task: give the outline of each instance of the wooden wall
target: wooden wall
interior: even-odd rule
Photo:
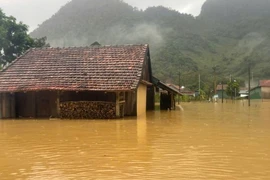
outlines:
[[[152,74],[151,63],[149,51],[148,51],[144,61],[142,75],[142,80],[144,80],[148,82],[152,83]],[[147,89],[147,97],[146,106],[147,110],[154,110],[155,108],[155,95],[154,86],[148,86]]]
[[[16,93],[15,97],[16,105],[16,117],[21,118],[25,117],[26,118],[35,118],[36,116],[36,108],[35,93],[33,92],[25,92],[27,93],[19,92],[21,93]]]
[[[41,91],[37,92],[20,92],[12,94],[10,93],[0,94],[0,118],[39,118],[60,117],[60,104],[64,102],[77,102],[82,101],[97,102],[101,102],[116,103],[116,92],[68,92],[46,91]],[[125,116],[134,116],[138,115],[137,110],[141,110],[138,113],[145,112],[147,106],[146,102],[149,98],[152,102],[152,96],[146,96],[147,92],[147,86],[140,83],[140,87],[138,88],[138,92],[132,91],[128,92],[124,92],[124,104],[123,104]],[[123,112],[121,109],[121,114]]]
[[[116,94],[113,92],[107,92],[99,91],[95,92],[83,91],[78,92],[72,91],[68,91],[60,93],[60,100],[61,102],[72,101],[98,101],[115,102],[116,100]]]
[[[172,109],[172,98],[170,93],[166,93],[162,92],[160,95],[160,110],[165,110]]]
[[[147,88],[147,110],[154,110],[155,108],[155,90],[154,86],[150,86],[148,87]]]
[[[55,91],[41,91],[37,92],[25,92],[27,93],[22,92],[16,93],[15,99],[16,105],[16,117],[21,118],[43,118],[56,117],[58,116],[57,109],[57,101],[56,103],[57,96],[57,92]]]
[[[125,95],[125,116],[136,116],[137,114],[137,108],[136,103],[137,105],[137,93],[135,92],[126,92]]]
[[[3,93],[1,94],[0,95],[0,118],[4,118],[2,119],[9,118],[15,118],[15,95],[10,93]]]

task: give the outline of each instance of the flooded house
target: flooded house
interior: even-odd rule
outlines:
[[[257,86],[251,89],[250,92],[250,98],[253,99],[270,99],[270,80],[260,80]]]
[[[25,54],[18,58],[11,64],[0,72],[0,118],[47,118],[52,117],[74,119],[103,119],[120,118],[126,116],[137,116],[149,110],[154,110],[154,88],[152,85],[152,74],[149,47],[148,45],[124,45],[122,46],[105,46],[83,47],[57,48],[35,48],[28,50]]]
[[[217,98],[223,99],[222,98],[226,99],[229,98],[231,98],[227,95],[226,90],[228,86],[227,84],[219,84],[216,86],[216,90]]]
[[[175,110],[176,108],[176,101],[175,99],[176,95],[182,96],[182,93],[177,89],[161,81],[155,77],[152,77],[153,81],[153,84],[158,90],[155,92],[159,93],[160,105],[160,110]]]

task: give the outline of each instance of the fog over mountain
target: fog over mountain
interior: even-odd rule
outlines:
[[[120,0],[74,0],[69,2],[32,32],[31,36],[36,38],[47,36],[49,43],[53,46],[65,47],[70,46],[88,46],[97,40],[101,45],[134,44],[150,44],[152,66],[154,75],[162,80],[170,82],[178,83],[178,73],[181,72],[181,81],[183,85],[191,88],[196,89],[198,85],[198,74],[200,74],[204,86],[210,90],[215,74],[218,81],[228,81],[231,76],[243,83],[247,80],[247,70],[249,62],[252,67],[253,76],[255,80],[270,78],[270,10],[270,0],[208,0],[203,4],[201,13],[197,17],[168,8],[161,6],[147,8],[143,10],[136,8]],[[193,1],[180,1],[188,3]]]
[[[17,18],[18,20],[23,22],[28,25],[31,31],[35,29],[39,24],[48,19],[54,14],[63,6],[71,0],[0,0],[0,7],[7,15],[11,15]],[[179,1],[173,0],[143,0],[145,1],[137,0],[123,0],[133,6],[143,10],[151,6],[157,6],[161,5],[184,13],[192,14],[196,17],[200,12],[201,7],[205,0],[183,0]]]

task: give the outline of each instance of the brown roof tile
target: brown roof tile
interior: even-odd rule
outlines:
[[[136,89],[141,77],[144,62],[148,49],[148,45],[126,45],[124,46],[110,46],[90,47],[54,48],[42,48],[32,49],[16,60],[8,67],[1,72],[0,73],[0,92],[32,91],[39,90],[72,90],[79,91],[83,90],[104,91],[127,91]]]
[[[264,87],[270,87],[270,80],[260,80],[259,85],[259,86]]]
[[[222,84],[218,84],[216,88],[216,90],[222,90]],[[229,86],[227,84],[223,84],[223,90],[227,90],[225,89]]]

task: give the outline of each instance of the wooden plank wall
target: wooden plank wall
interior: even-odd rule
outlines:
[[[16,93],[15,100],[16,108],[16,113],[15,113],[17,118],[43,118],[56,117],[58,116],[57,107],[57,92],[55,91],[42,91],[38,92],[22,92]]]
[[[36,93],[36,117],[41,118],[58,117],[57,110],[57,91],[41,91]]]
[[[1,105],[0,106],[1,110],[0,108],[1,113],[0,117],[4,119],[11,118],[15,118],[15,98],[14,94],[10,93],[3,93],[1,94],[0,103]]]
[[[147,87],[147,110],[154,110],[155,108],[155,90],[154,86],[149,86],[151,87]]]
[[[137,114],[137,108],[136,104],[137,100],[137,96],[136,92],[126,92],[125,95],[125,116],[136,116]]]
[[[15,97],[16,105],[16,117],[19,118],[32,118],[36,117],[36,108],[35,97],[35,93],[33,92],[29,92],[23,93],[25,92],[18,92],[20,93],[16,93]]]

